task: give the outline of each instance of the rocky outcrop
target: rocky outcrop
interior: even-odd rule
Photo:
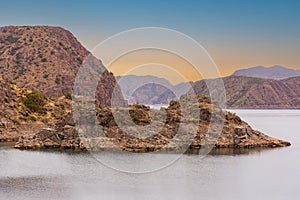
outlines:
[[[36,149],[56,148],[69,149],[80,149],[81,145],[80,144],[80,140],[76,131],[73,127],[69,127],[67,126],[61,131],[63,132],[57,132],[56,130],[49,128],[44,128],[39,131],[35,134],[33,135],[21,136],[18,143],[16,144],[15,148]]]
[[[216,144],[216,148],[242,148],[271,147],[271,148],[275,147],[279,147],[290,146],[289,142],[276,139],[266,135],[259,131],[252,129],[247,123],[243,121],[235,114],[226,111],[226,119],[222,133],[219,138]]]
[[[243,121],[235,114],[228,112],[224,112],[216,105],[212,103],[209,97],[202,95],[198,96],[198,102],[189,104],[185,104],[191,96],[187,95],[182,97],[179,101],[172,101],[167,109],[163,109],[159,111],[151,110],[147,106],[135,105],[128,108],[119,108],[113,112],[110,108],[102,106],[98,106],[96,110],[98,122],[97,123],[102,127],[103,133],[97,133],[97,129],[93,129],[92,134],[86,134],[88,130],[80,130],[81,126],[74,126],[78,121],[73,121],[71,114],[55,129],[44,129],[33,135],[25,136],[21,137],[15,147],[22,149],[43,149],[52,148],[67,149],[90,150],[110,150],[119,149],[132,152],[149,152],[161,150],[164,151],[179,151],[188,143],[189,149],[196,150],[211,145],[215,148],[269,148],[289,146],[289,142],[284,141],[270,137],[258,131],[252,129],[247,123]],[[208,129],[212,119],[215,120],[217,125],[224,125],[220,134],[216,133],[208,134]],[[81,121],[81,123],[88,123],[91,116],[84,116],[85,121]],[[130,119],[126,118],[126,113],[129,113]],[[189,139],[193,133],[197,133],[190,140]],[[143,127],[147,127],[146,136],[145,133]],[[181,110],[182,106],[185,106],[184,112]],[[153,126],[148,127],[149,123]]]

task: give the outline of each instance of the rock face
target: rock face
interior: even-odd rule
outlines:
[[[140,105],[135,105],[129,108],[120,108],[113,112],[110,108],[102,106],[97,106],[97,123],[103,128],[103,133],[98,133],[97,129],[93,129],[92,134],[86,134],[87,130],[80,130],[73,125],[79,122],[72,121],[71,113],[56,129],[44,129],[33,135],[20,137],[19,142],[14,147],[24,149],[44,149],[48,148],[71,149],[90,150],[94,151],[119,149],[132,152],[150,152],[162,150],[167,152],[171,151],[179,152],[188,142],[188,148],[198,150],[211,144],[215,148],[269,148],[289,146],[289,142],[284,141],[272,138],[258,131],[252,129],[249,125],[234,114],[229,112],[223,112],[219,107],[212,103],[209,97],[202,95],[198,96],[198,102],[188,105],[186,111],[181,111],[182,103],[186,102],[190,95],[185,95],[178,101],[172,101],[167,109],[163,109],[159,111],[151,111],[148,107]],[[224,126],[220,135],[208,134],[208,128],[213,117],[221,126],[224,118]],[[146,135],[141,131],[143,127],[147,127]],[[193,134],[191,130],[194,130],[196,134],[192,136],[191,140],[187,139]],[[83,116],[87,123],[91,120],[86,120],[90,116]],[[126,113],[129,113],[130,119],[126,118]],[[197,113],[197,108],[200,108],[200,113]],[[147,128],[149,124],[154,125]],[[213,112],[215,116],[212,117]]]
[[[9,26],[0,28],[0,74],[3,78],[11,81],[21,88],[36,90],[50,97],[58,97],[72,93],[75,78],[79,68],[90,53],[84,48],[70,32],[60,27],[40,26]],[[116,91],[120,93],[115,80],[113,74],[108,72],[99,60],[96,67],[100,69],[104,72],[101,80],[98,86],[96,99],[101,103],[110,107],[110,100],[113,90],[116,85]],[[121,100],[123,95],[119,94]]]

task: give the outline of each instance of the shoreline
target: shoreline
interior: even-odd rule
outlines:
[[[8,149],[12,150],[13,149],[21,151],[36,152],[54,153],[73,154],[78,154],[111,153],[138,153],[136,154],[154,153],[156,152],[129,152],[130,151],[121,152],[120,149],[116,150],[116,148],[108,149],[104,149],[97,151],[80,150],[72,149],[60,149],[56,148],[38,149],[18,149],[14,147],[16,143],[17,142],[0,142],[0,151],[4,149],[6,150]],[[226,148],[218,147],[220,148],[215,147],[210,150],[210,152],[206,155],[215,156],[222,156],[243,155],[254,154],[256,153],[265,152],[269,151],[283,149],[280,147],[274,147],[272,148],[268,147],[264,147],[242,148],[234,148],[230,147]],[[189,148],[183,153],[181,154],[188,155],[200,155],[199,153],[200,149],[193,149]],[[162,152],[157,152],[156,153],[163,154],[180,154],[173,151],[168,152],[164,151],[160,151]],[[286,146],[286,148],[291,147],[291,144],[290,146]]]

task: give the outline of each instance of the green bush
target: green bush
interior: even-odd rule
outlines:
[[[46,74],[42,77],[46,79],[47,79],[49,75],[50,74]]]
[[[47,100],[47,99],[45,95],[40,93],[36,91],[31,92],[33,93],[26,94],[24,98],[22,99],[25,106],[32,112],[40,113],[41,114],[45,114],[46,112],[45,108],[43,108]]]
[[[71,93],[67,93],[66,95],[65,93],[65,98],[67,99],[72,100],[72,94]]]

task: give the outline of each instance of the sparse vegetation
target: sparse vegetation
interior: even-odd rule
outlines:
[[[22,100],[24,104],[31,112],[35,112],[41,114],[45,114],[46,112],[46,111],[43,107],[45,104],[47,100],[47,99],[45,95],[36,91],[33,92],[25,95]]]

